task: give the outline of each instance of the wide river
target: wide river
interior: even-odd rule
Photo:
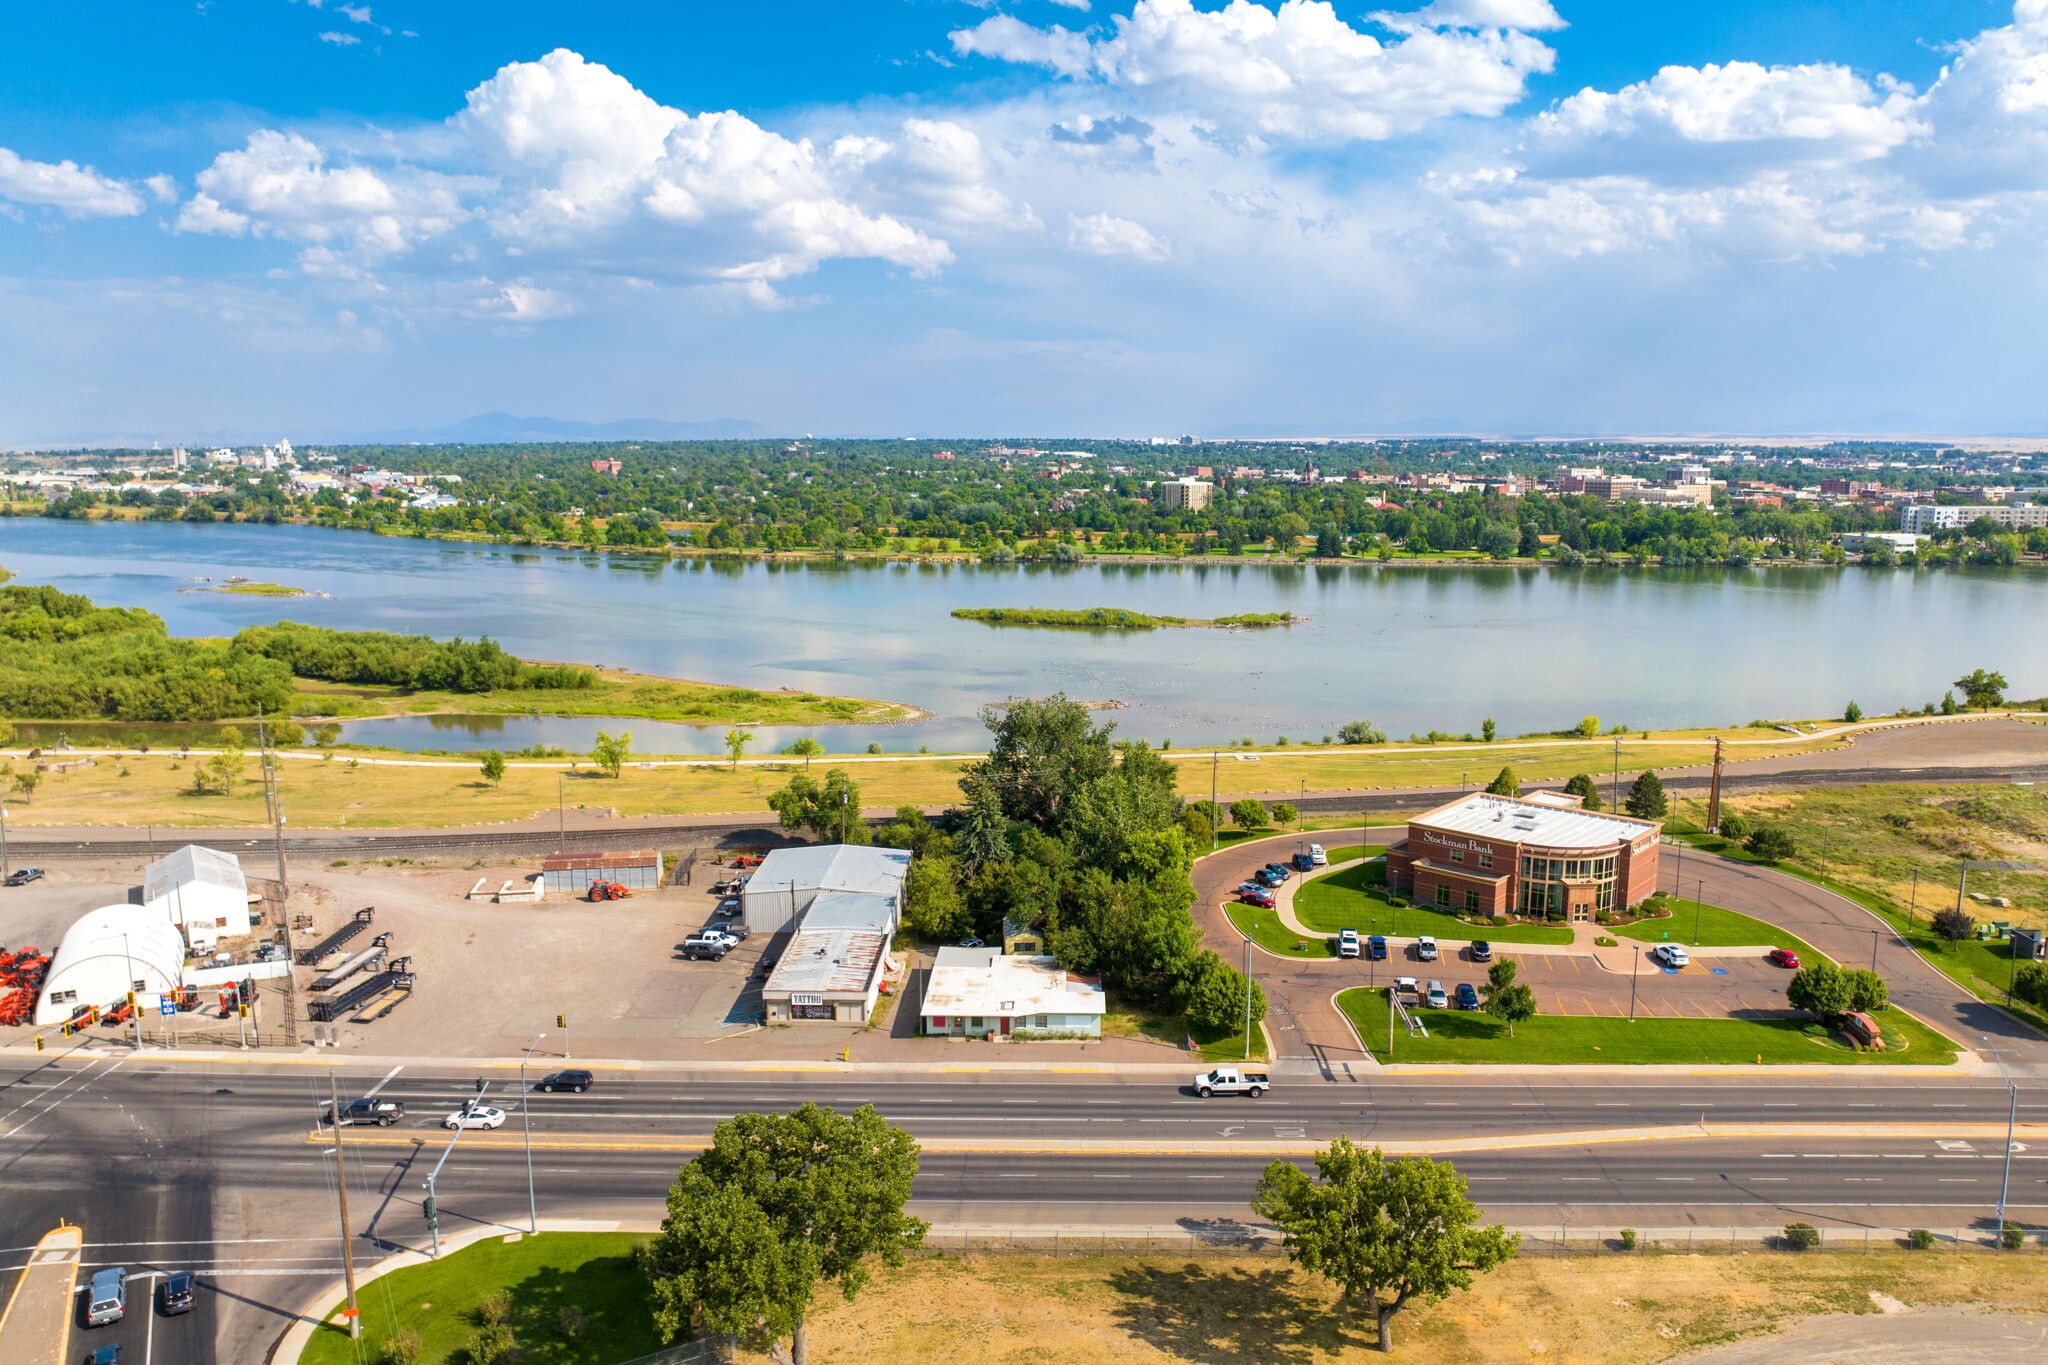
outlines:
[[[1939,697],[1949,680],[1979,665],[2004,671],[2020,696],[2048,690],[2048,575],[2033,569],[1910,572],[1850,569],[1649,570],[1105,565],[1030,567],[738,563],[475,546],[284,526],[105,523],[0,519],[0,561],[20,580],[158,612],[176,635],[228,635],[249,624],[291,619],[329,626],[493,638],[524,657],[600,664],[705,681],[886,698],[925,707],[935,719],[901,726],[763,730],[755,754],[813,732],[833,751],[983,748],[977,708],[1008,696],[1053,693],[1127,705],[1109,714],[1121,734],[1188,745],[1239,739],[1319,739],[1350,719],[1373,719],[1396,737],[1433,728],[1463,733],[1493,715],[1504,734],[1565,727],[1588,713],[1635,727],[1742,723],[1756,717],[1834,715],[1852,698],[1873,714]],[[539,742],[584,751],[604,722],[584,719],[435,717],[355,722],[349,739],[410,749],[516,748]],[[1281,630],[1101,632],[994,627],[950,618],[956,606],[1097,607],[1196,617],[1285,610],[1310,619]],[[638,752],[716,752],[723,729],[630,721]],[[285,600],[190,591],[194,580],[233,576],[286,584],[328,596]]]

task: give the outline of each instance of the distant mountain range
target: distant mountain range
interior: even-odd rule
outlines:
[[[660,440],[753,439],[785,435],[751,421],[731,417],[691,422],[638,418],[599,422],[545,417],[524,417],[493,411],[445,427],[366,430],[284,428],[268,431],[244,429],[130,431],[108,430],[38,435],[0,442],[0,449],[145,449],[153,446],[198,448],[266,444],[285,436],[300,445],[562,442]]]

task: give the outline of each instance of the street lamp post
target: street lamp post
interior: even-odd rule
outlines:
[[[530,1107],[532,1092],[526,1081],[526,1067],[534,1050],[547,1035],[543,1032],[538,1034],[523,1052],[520,1064],[521,1105],[525,1160],[529,1189],[529,1233],[537,1234],[537,1205],[531,1144]]]
[[[1637,991],[1637,977],[1639,970],[1642,950],[1640,945],[1634,945],[1634,955],[1631,976],[1631,995],[1629,1011],[1629,1021],[1634,1022],[1636,1013]]]
[[[566,774],[558,773],[558,841],[557,854],[565,852],[566,835],[565,828],[565,801],[564,786]]]
[[[1872,930],[1873,945],[1870,971],[1875,973],[1877,969],[1880,940],[1883,930]]]
[[[1996,1220],[1999,1245],[2003,1247],[2013,1154],[2013,1140],[2016,1123],[2017,1086],[2005,1061],[2005,1055],[2010,1049],[1998,1048],[1986,1048],[1998,1057],[2002,1074],[2007,1082],[2009,1093],[2008,1129]],[[1980,1034],[1980,1041],[1988,1043],[1988,1037]]]

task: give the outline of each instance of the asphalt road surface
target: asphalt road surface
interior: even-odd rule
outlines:
[[[1986,1226],[2004,1170],[2005,1087],[1980,1078],[1543,1078],[1524,1083],[1447,1076],[1382,1079],[1351,1086],[1285,1083],[1265,1099],[1198,1099],[1170,1079],[995,1074],[938,1078],[604,1072],[590,1093],[535,1095],[522,1115],[516,1079],[487,1070],[491,1100],[512,1110],[506,1129],[463,1135],[439,1186],[443,1231],[525,1224],[527,1185],[520,1119],[533,1120],[535,1198],[541,1217],[653,1221],[688,1140],[734,1112],[784,1108],[807,1098],[842,1108],[869,1101],[927,1144],[914,1207],[931,1220],[987,1228],[1235,1225],[1273,1147],[1325,1142],[1338,1133],[1384,1142],[1715,1124],[1918,1124],[1918,1136],[1822,1135],[1602,1142],[1466,1152],[1455,1159],[1491,1215],[1522,1225],[1708,1227],[1840,1219],[1883,1226]],[[199,1312],[167,1321],[136,1307],[124,1323],[89,1334],[152,1362],[258,1360],[288,1317],[339,1273],[332,1158],[322,1126],[327,1067],[177,1062],[116,1056],[0,1063],[0,1259],[9,1289],[25,1248],[63,1217],[86,1229],[85,1271],[121,1263],[140,1276],[195,1268],[205,1288]],[[476,1092],[472,1070],[411,1067],[342,1077],[344,1097],[373,1092],[407,1106],[400,1125],[345,1132],[355,1244],[361,1260],[425,1241],[420,1182],[452,1138],[438,1121]],[[2010,1201],[2018,1221],[2048,1224],[2048,1153],[2016,1153]],[[2048,1087],[2021,1090],[2021,1121],[2048,1122]],[[1200,1142],[1255,1143],[1250,1151],[1159,1151]]]

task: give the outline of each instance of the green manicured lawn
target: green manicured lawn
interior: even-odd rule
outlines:
[[[1240,903],[1228,906],[1229,919],[1238,929],[1249,936],[1261,948],[1281,956],[1301,958],[1329,958],[1335,956],[1334,941],[1330,938],[1316,935],[1304,936],[1289,930],[1280,922],[1276,911]]]
[[[1112,990],[1103,1023],[1103,1036],[1108,1037],[1141,1037],[1179,1047],[1191,1041],[1191,1031],[1184,1015],[1127,1000]],[[1244,1059],[1244,1035],[1240,1029],[1213,1036],[1193,1036],[1193,1056],[1200,1060],[1224,1062]],[[1266,1060],[1264,1033],[1255,1027],[1253,1031],[1251,1056],[1253,1060]]]
[[[1318,877],[1301,885],[1291,904],[1296,918],[1307,928],[1333,933],[1342,928],[1354,928],[1363,935],[1378,934],[1407,937],[1429,935],[1452,940],[1484,939],[1498,943],[1571,943],[1572,931],[1565,925],[1506,925],[1482,927],[1463,923],[1448,911],[1427,905],[1393,906],[1385,894],[1385,863],[1377,860],[1384,850],[1375,846],[1364,851],[1376,860]]]
[[[401,1327],[413,1330],[421,1339],[420,1365],[465,1361],[467,1344],[476,1331],[475,1307],[488,1295],[502,1291],[513,1303],[510,1324],[519,1343],[521,1365],[611,1365],[659,1350],[664,1344],[651,1322],[646,1283],[629,1258],[637,1235],[614,1233],[550,1233],[509,1243],[497,1238],[480,1242],[428,1264],[406,1268],[364,1285],[359,1296],[367,1358],[375,1360],[380,1343]],[[324,1326],[314,1334],[300,1359],[301,1365],[356,1365],[359,1356],[344,1330]],[[562,1309],[574,1305],[588,1320],[580,1337],[572,1342],[560,1332]]]
[[[1692,946],[1756,946],[1783,947],[1797,952],[1805,963],[1825,957],[1795,935],[1748,915],[1687,899],[1670,898],[1665,902],[1674,912],[1669,917],[1646,920],[1627,926],[1604,926],[1601,932],[1647,942],[1669,941]]]
[[[1518,1024],[1511,1039],[1506,1025],[1482,1013],[1439,1010],[1416,1011],[1431,1033],[1428,1038],[1410,1038],[1397,1022],[1393,1053],[1387,1053],[1387,1009],[1384,991],[1355,989],[1343,992],[1337,1000],[1371,1052],[1382,1060],[1409,1063],[1600,1064],[1695,1064],[1812,1063],[1847,1065],[1946,1064],[1955,1058],[1955,1046],[1921,1022],[1894,1008],[1877,1016],[1883,1032],[1901,1046],[1885,1053],[1861,1053],[1842,1045],[1817,1024],[1801,1020],[1696,1019],[1641,1016],[1633,1023],[1624,1018],[1547,1015]]]

